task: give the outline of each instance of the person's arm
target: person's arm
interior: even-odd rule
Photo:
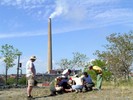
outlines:
[[[30,67],[30,69],[32,73],[33,77],[35,77],[35,72],[33,64],[31,62]]]
[[[58,80],[56,78],[55,81],[54,86],[57,87],[58,87]]]
[[[102,74],[102,70],[98,70],[96,71],[100,74]]]
[[[83,80],[83,85],[87,85],[85,84],[87,83],[84,78],[83,78],[82,82]]]

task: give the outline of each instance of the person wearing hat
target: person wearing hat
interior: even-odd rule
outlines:
[[[94,70],[97,76],[96,89],[97,90],[101,90],[102,82],[103,78],[102,77],[102,69],[98,66],[89,66],[89,70]]]
[[[35,66],[33,62],[36,60],[36,56],[31,56],[30,59],[26,64],[26,76],[28,85],[27,88],[27,96],[28,98],[32,98],[31,93],[34,85],[36,72]]]

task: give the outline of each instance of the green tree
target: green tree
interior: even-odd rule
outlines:
[[[71,61],[66,58],[62,59],[61,58],[60,62],[57,63],[57,65],[59,65],[61,69],[66,69],[70,68]]]
[[[67,58],[59,60],[61,61],[56,64],[59,65],[61,69],[65,69],[70,68],[71,69],[76,68],[85,67],[87,59],[88,59],[86,55],[84,54],[78,53],[80,52],[74,52],[76,53],[71,53],[73,54],[73,58],[70,60],[67,59]]]
[[[11,45],[5,44],[6,45],[2,45],[0,50],[1,54],[1,59],[2,57],[5,64],[6,70],[5,75],[6,73],[5,78],[5,82],[7,85],[7,79],[8,69],[14,66],[15,65],[14,61],[17,57],[17,55],[19,51],[20,50],[16,49]]]
[[[90,70],[88,70],[88,66],[93,65],[101,67],[103,71],[103,79],[107,81],[109,81],[111,78],[111,72],[110,72],[105,60],[96,59],[91,61],[90,61],[86,67],[85,67],[84,71],[88,72],[95,81],[96,79],[96,73],[94,71]]]
[[[20,85],[26,85],[26,77],[24,76],[20,78],[18,82]]]
[[[96,52],[95,54],[101,59],[106,60],[111,72],[113,73],[115,79],[118,78],[123,78],[127,79],[131,70],[130,69],[131,66],[133,62],[133,32],[131,31],[132,32],[122,34],[118,33],[119,34],[115,33],[114,33],[107,37],[107,42],[108,40],[109,44],[105,45],[106,51],[101,51],[103,52],[97,51]]]

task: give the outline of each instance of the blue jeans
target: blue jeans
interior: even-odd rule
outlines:
[[[73,90],[78,89],[82,89],[83,87],[83,85],[72,85],[72,89],[75,89]]]

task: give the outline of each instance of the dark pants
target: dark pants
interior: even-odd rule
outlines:
[[[52,88],[51,86],[50,91],[52,95],[56,95],[56,90],[53,86]]]
[[[85,91],[91,91],[92,89],[95,85],[94,83],[87,83],[84,85]]]
[[[56,92],[58,94],[62,94],[63,92],[63,90],[55,91],[57,90],[53,87],[54,88],[50,88],[51,95],[56,95]]]

